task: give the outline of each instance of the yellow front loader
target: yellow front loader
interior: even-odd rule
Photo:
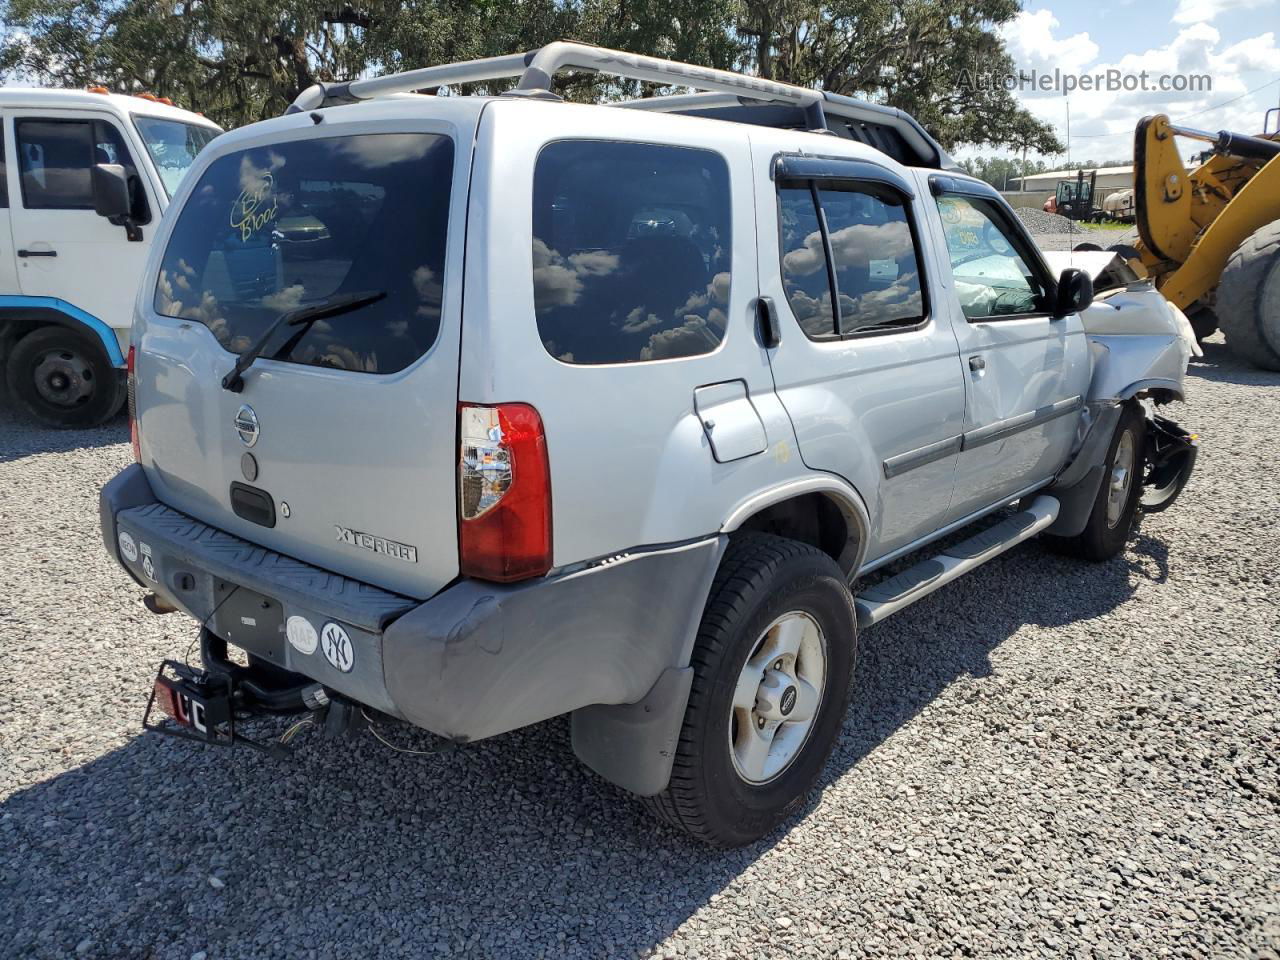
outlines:
[[[1135,247],[1125,251],[1135,269],[1150,276],[1167,299],[1187,313],[1201,340],[1220,327],[1232,352],[1265,369],[1280,370],[1280,134],[1250,136],[1221,131],[1216,133],[1175,125],[1163,114],[1141,120],[1135,133],[1135,173],[1136,217],[1139,239]],[[1177,136],[1210,143],[1211,147],[1202,164],[1187,174],[1176,143]]]

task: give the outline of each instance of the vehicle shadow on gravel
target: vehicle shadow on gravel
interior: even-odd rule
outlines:
[[[0,452],[0,463],[15,461],[34,455],[50,453],[64,453],[81,449],[94,449],[130,441],[127,418],[121,413],[101,426],[93,428],[60,430],[35,423],[7,405],[0,405],[0,435],[4,436],[3,448]]]
[[[287,761],[144,736],[76,770],[23,790],[0,807],[0,839],[23,867],[0,877],[5,928],[19,932],[13,945],[21,956],[64,955],[84,937],[94,942],[87,956],[170,958],[248,956],[344,955],[343,944],[377,944],[360,955],[630,956],[660,943],[809,816],[822,816],[820,789],[796,817],[765,840],[739,851],[711,851],[652,821],[637,802],[579,766],[568,745],[567,724],[560,719],[442,755],[414,756],[393,752],[369,737],[331,743],[304,732],[302,749]],[[1087,622],[1126,602],[1139,580],[1164,577],[1164,544],[1141,536],[1127,558],[1094,567],[1059,557],[1032,543],[1015,549],[956,586],[922,601],[862,635],[847,721],[820,787],[830,786],[958,681],[969,682],[974,697],[1000,672],[991,655],[1021,629]],[[81,916],[87,884],[110,909],[90,911],[108,924],[86,933]],[[395,727],[385,735],[405,748],[423,749],[432,739]],[[279,735],[282,723],[255,724],[258,736]],[[768,903],[749,906],[771,924]],[[901,784],[886,782],[877,787],[889,798]]]
[[[1280,384],[1280,372],[1263,370],[1243,361],[1232,353],[1218,333],[1201,345],[1205,356],[1189,360],[1188,371],[1190,376],[1212,381],[1248,386],[1274,387]]]

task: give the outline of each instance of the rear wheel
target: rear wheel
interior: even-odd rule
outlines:
[[[103,423],[119,411],[126,397],[122,380],[98,343],[74,329],[52,326],[40,328],[26,335],[12,347],[6,369],[9,392],[15,405],[43,423],[59,428],[83,428]]]
[[[851,595],[839,566],[816,548],[792,540],[753,532],[734,536],[718,572],[705,610],[692,660],[695,676],[668,789],[645,802],[661,817],[699,839],[720,847],[746,844],[768,833],[802,800],[820,774],[834,744],[846,710],[856,642],[856,627]]]
[[[1262,227],[1242,243],[1230,257],[1221,277],[1217,295],[1217,313],[1228,347],[1241,358],[1263,369],[1280,370],[1280,220]]]
[[[1146,414],[1136,402],[1130,401],[1125,404],[1111,441],[1104,467],[1103,478],[1086,526],[1080,534],[1072,537],[1049,537],[1046,543],[1058,552],[1095,562],[1105,561],[1123,552],[1132,531],[1139,504],[1145,462]]]

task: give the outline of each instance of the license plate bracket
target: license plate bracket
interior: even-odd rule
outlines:
[[[157,672],[143,720],[143,729],[217,745],[229,745],[235,741],[233,698],[231,680],[199,671],[177,661],[164,660]],[[156,711],[174,722],[168,725],[162,720],[151,720]]]
[[[282,604],[275,599],[222,579],[214,579],[215,610],[210,624],[213,633],[225,640],[272,664],[282,668],[286,666],[284,613]]]

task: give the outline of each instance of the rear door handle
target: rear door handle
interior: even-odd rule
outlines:
[[[771,297],[762,296],[757,299],[757,319],[760,338],[762,345],[767,348],[776,348],[780,343],[781,334],[776,306]]]
[[[978,372],[986,369],[986,360],[981,356],[971,356],[968,361],[970,370],[972,371]]]
[[[18,249],[17,254],[18,258],[41,257],[56,257],[58,253],[54,250],[38,250]]]

